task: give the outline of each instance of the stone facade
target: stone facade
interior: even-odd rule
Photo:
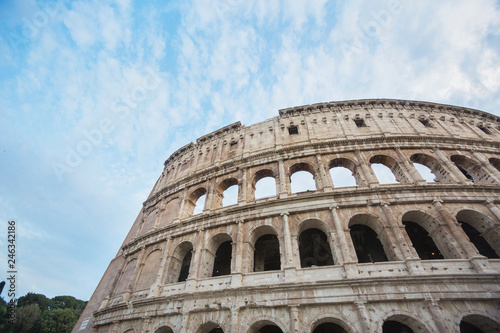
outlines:
[[[425,102],[379,99],[323,103],[280,110],[279,116],[247,127],[237,122],[200,138],[178,150],[166,160],[165,167],[117,255],[112,261],[73,331],[106,333],[139,332],[163,333],[268,332],[442,332],[496,332],[500,332],[500,197],[500,118],[478,110]],[[299,171],[306,171],[313,175],[315,190],[291,193],[291,175]],[[347,168],[352,173],[356,186],[338,187],[328,171],[337,167]],[[371,166],[375,163],[388,166],[398,182],[393,184],[380,184]],[[275,196],[255,199],[257,183],[266,177],[275,180]],[[235,184],[238,189],[237,204],[223,206],[224,191]],[[428,167],[435,176],[435,182],[426,182],[415,167],[415,163]],[[202,213],[194,210],[202,195],[206,198]]]

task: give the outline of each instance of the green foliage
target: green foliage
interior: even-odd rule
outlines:
[[[78,318],[73,310],[69,308],[59,308],[54,310],[45,311],[42,315],[40,319],[41,323],[41,331],[45,333],[70,333]]]
[[[45,295],[41,294],[37,294],[30,292],[29,292],[24,296],[20,297],[17,302],[17,307],[21,307],[33,304],[37,304],[39,308],[42,312],[46,310],[48,310],[50,303],[51,300],[46,297]]]
[[[51,299],[42,294],[36,294],[31,292],[17,299],[16,314],[16,325],[12,327],[8,322],[7,303],[0,297],[0,332],[5,333],[51,333],[53,332],[58,333],[71,332],[77,320],[88,302],[86,302],[75,298],[71,296],[57,296]]]
[[[38,304],[31,304],[22,307],[18,307],[16,311],[16,322],[14,326],[15,332],[22,333],[27,333],[31,332],[31,330],[35,322],[41,314]]]

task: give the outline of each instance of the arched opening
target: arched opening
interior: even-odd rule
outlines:
[[[221,244],[218,248],[215,255],[213,271],[212,276],[216,276],[231,275],[231,269],[232,247],[232,241],[226,241]]]
[[[499,258],[499,257],[494,250],[486,241],[476,229],[469,224],[465,222],[460,222],[463,230],[469,238],[480,254],[488,258]]]
[[[494,166],[499,172],[500,170],[500,159],[498,158],[490,158],[489,160],[490,164]]]
[[[170,327],[166,326],[163,326],[159,328],[154,332],[157,333],[173,333],[173,331]]]
[[[235,178],[228,178],[221,182],[214,194],[215,194],[214,203],[214,208],[227,207],[225,206],[233,205],[238,203],[238,180]]]
[[[407,233],[417,253],[422,260],[445,259],[441,253],[431,237],[430,237],[428,232],[422,227],[415,222],[407,221],[403,221],[404,226]]]
[[[481,167],[479,163],[476,162],[470,158],[460,155],[451,155],[451,160],[464,175],[468,179],[476,183],[494,183],[493,178]]]
[[[206,198],[206,194],[204,194],[198,198],[195,204],[194,210],[193,211],[193,215],[199,214],[203,212],[205,206]]]
[[[480,315],[473,314],[463,317],[460,323],[460,333],[481,333],[500,332],[500,323],[497,322],[487,317]]]
[[[140,290],[148,288],[154,283],[158,275],[158,271],[160,264],[162,252],[159,250],[155,250],[148,255],[141,270],[140,277],[137,283],[136,290]]]
[[[259,180],[255,185],[255,199],[259,199],[264,198],[276,196],[276,181],[274,177],[264,177]]]
[[[338,325],[333,323],[327,323],[329,322],[321,324],[314,329],[313,333],[347,333],[347,331],[345,329]]]
[[[411,156],[410,159],[413,163],[415,167],[422,177],[428,182],[449,182],[453,181],[448,172],[444,168],[440,162],[435,158],[429,155],[419,153]]]
[[[281,269],[280,258],[279,242],[277,236],[273,234],[267,234],[258,238],[255,244],[254,257],[254,272],[266,271],[279,270]]]
[[[165,284],[185,281],[188,277],[192,255],[193,247],[191,243],[186,241],[178,245],[175,249],[170,258],[168,266],[165,272]]]
[[[183,259],[182,262],[180,269],[179,277],[177,281],[177,282],[181,282],[186,281],[189,275],[190,266],[192,258],[192,250],[187,253],[186,254]]]
[[[137,262],[137,259],[133,259],[127,263],[123,271],[123,272],[120,276],[117,284],[115,288],[114,295],[118,295],[122,293],[129,288],[133,278]]]
[[[350,227],[350,233],[352,240],[358,259],[358,263],[370,263],[388,261],[388,259],[386,255],[382,244],[378,238],[377,233],[372,229],[365,225],[355,224]]]
[[[434,182],[438,182],[436,175],[434,174],[430,168],[422,164],[415,162],[413,164],[414,166],[421,176],[425,181],[430,183]]]
[[[383,333],[414,333],[414,332],[411,328],[404,324],[397,321],[388,320],[390,321],[385,321],[382,328],[383,328]]]
[[[198,333],[224,333],[223,329],[217,323],[211,322],[209,322],[204,324],[195,332]]]
[[[237,204],[238,200],[238,185],[233,185],[229,187],[223,192],[223,204],[222,206],[224,207]]]
[[[495,232],[496,223],[492,219],[485,215],[476,211],[468,209],[459,211],[456,217],[458,222],[461,224],[463,229],[480,254],[490,258],[499,258],[500,250],[500,238],[499,232]]]
[[[191,194],[186,202],[185,212],[186,210],[185,216],[189,216],[201,213],[203,211],[205,203],[206,196],[206,192],[207,192],[205,188],[199,188],[194,191]]]
[[[343,158],[339,158],[331,161],[329,171],[334,187],[342,187],[355,186],[360,184],[359,176],[356,171],[356,167],[354,163],[347,159]]]
[[[308,267],[334,265],[334,262],[326,234],[322,231],[316,228],[311,228],[302,232],[299,237],[299,249],[301,264],[301,268]]]
[[[266,325],[261,328],[253,332],[258,333],[283,333],[283,332],[278,326],[274,325]]]
[[[291,192],[294,193],[312,191],[316,191],[316,186],[313,168],[309,164],[303,163],[299,163],[294,165],[290,168],[290,172]]]
[[[376,155],[371,158],[370,161],[371,166],[380,184],[403,183],[408,183],[409,181],[405,175],[402,169],[399,165],[394,158],[384,155]]]

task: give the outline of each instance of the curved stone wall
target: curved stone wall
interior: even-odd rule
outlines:
[[[152,191],[117,256],[111,263],[73,332],[280,332],[386,332],[403,327],[419,332],[464,332],[472,325],[486,333],[499,330],[500,256],[500,118],[481,111],[426,102],[391,100],[360,100],[324,103],[281,110],[278,117],[246,127],[238,122],[204,136],[180,149],[167,159],[164,170]],[[308,172],[314,181],[311,190],[293,193],[291,178],[298,171]],[[354,186],[341,186],[331,177],[330,168],[346,168],[353,176]],[[261,179],[274,180],[275,195],[256,199],[255,192]],[[385,184],[379,182],[372,164],[384,165],[392,172],[397,183]],[[224,191],[236,184],[238,192],[236,204],[224,206]],[[417,164],[428,167],[435,181],[427,182],[416,168]],[[206,197],[200,209],[200,197]]]

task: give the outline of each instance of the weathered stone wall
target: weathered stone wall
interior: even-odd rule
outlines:
[[[390,320],[405,324],[415,332],[458,332],[462,320],[491,333],[500,327],[500,259],[481,255],[461,224],[466,223],[476,230],[498,256],[500,252],[500,118],[481,111],[432,103],[394,100],[363,100],[325,103],[282,110],[278,117],[247,127],[236,123],[204,136],[180,149],[167,159],[164,170],[120,250],[105,274],[73,332],[209,332],[218,326],[225,332],[256,332],[265,325],[275,325],[285,332],[313,332],[316,326],[327,322],[336,324],[348,332],[382,332],[383,322]],[[387,261],[361,262],[357,251],[364,250],[352,230],[357,226],[374,231]],[[427,233],[443,259],[423,260],[419,254],[419,240],[411,239],[406,222],[414,222]],[[261,271],[263,257],[258,255],[261,237],[266,236],[279,252],[279,269]],[[232,246],[229,275],[213,276],[218,247],[229,240]],[[292,194],[290,177],[296,171],[308,171],[313,175],[316,190]],[[337,187],[328,170],[338,166],[350,169],[357,186]],[[255,200],[255,184],[264,177],[275,178],[276,196]],[[390,168],[399,184],[380,184],[371,167],[371,163],[381,163]],[[315,252],[330,253],[333,264],[304,266],[307,245]],[[223,191],[234,184],[238,186],[238,204],[223,207]],[[434,174],[438,182],[426,183],[413,164],[425,164]],[[193,214],[197,199],[206,194],[203,213]],[[305,244],[301,237],[308,231],[315,231],[315,243]],[[177,282],[186,266],[187,279]],[[263,252],[273,252],[269,244]],[[81,330],[85,318],[89,323]]]

